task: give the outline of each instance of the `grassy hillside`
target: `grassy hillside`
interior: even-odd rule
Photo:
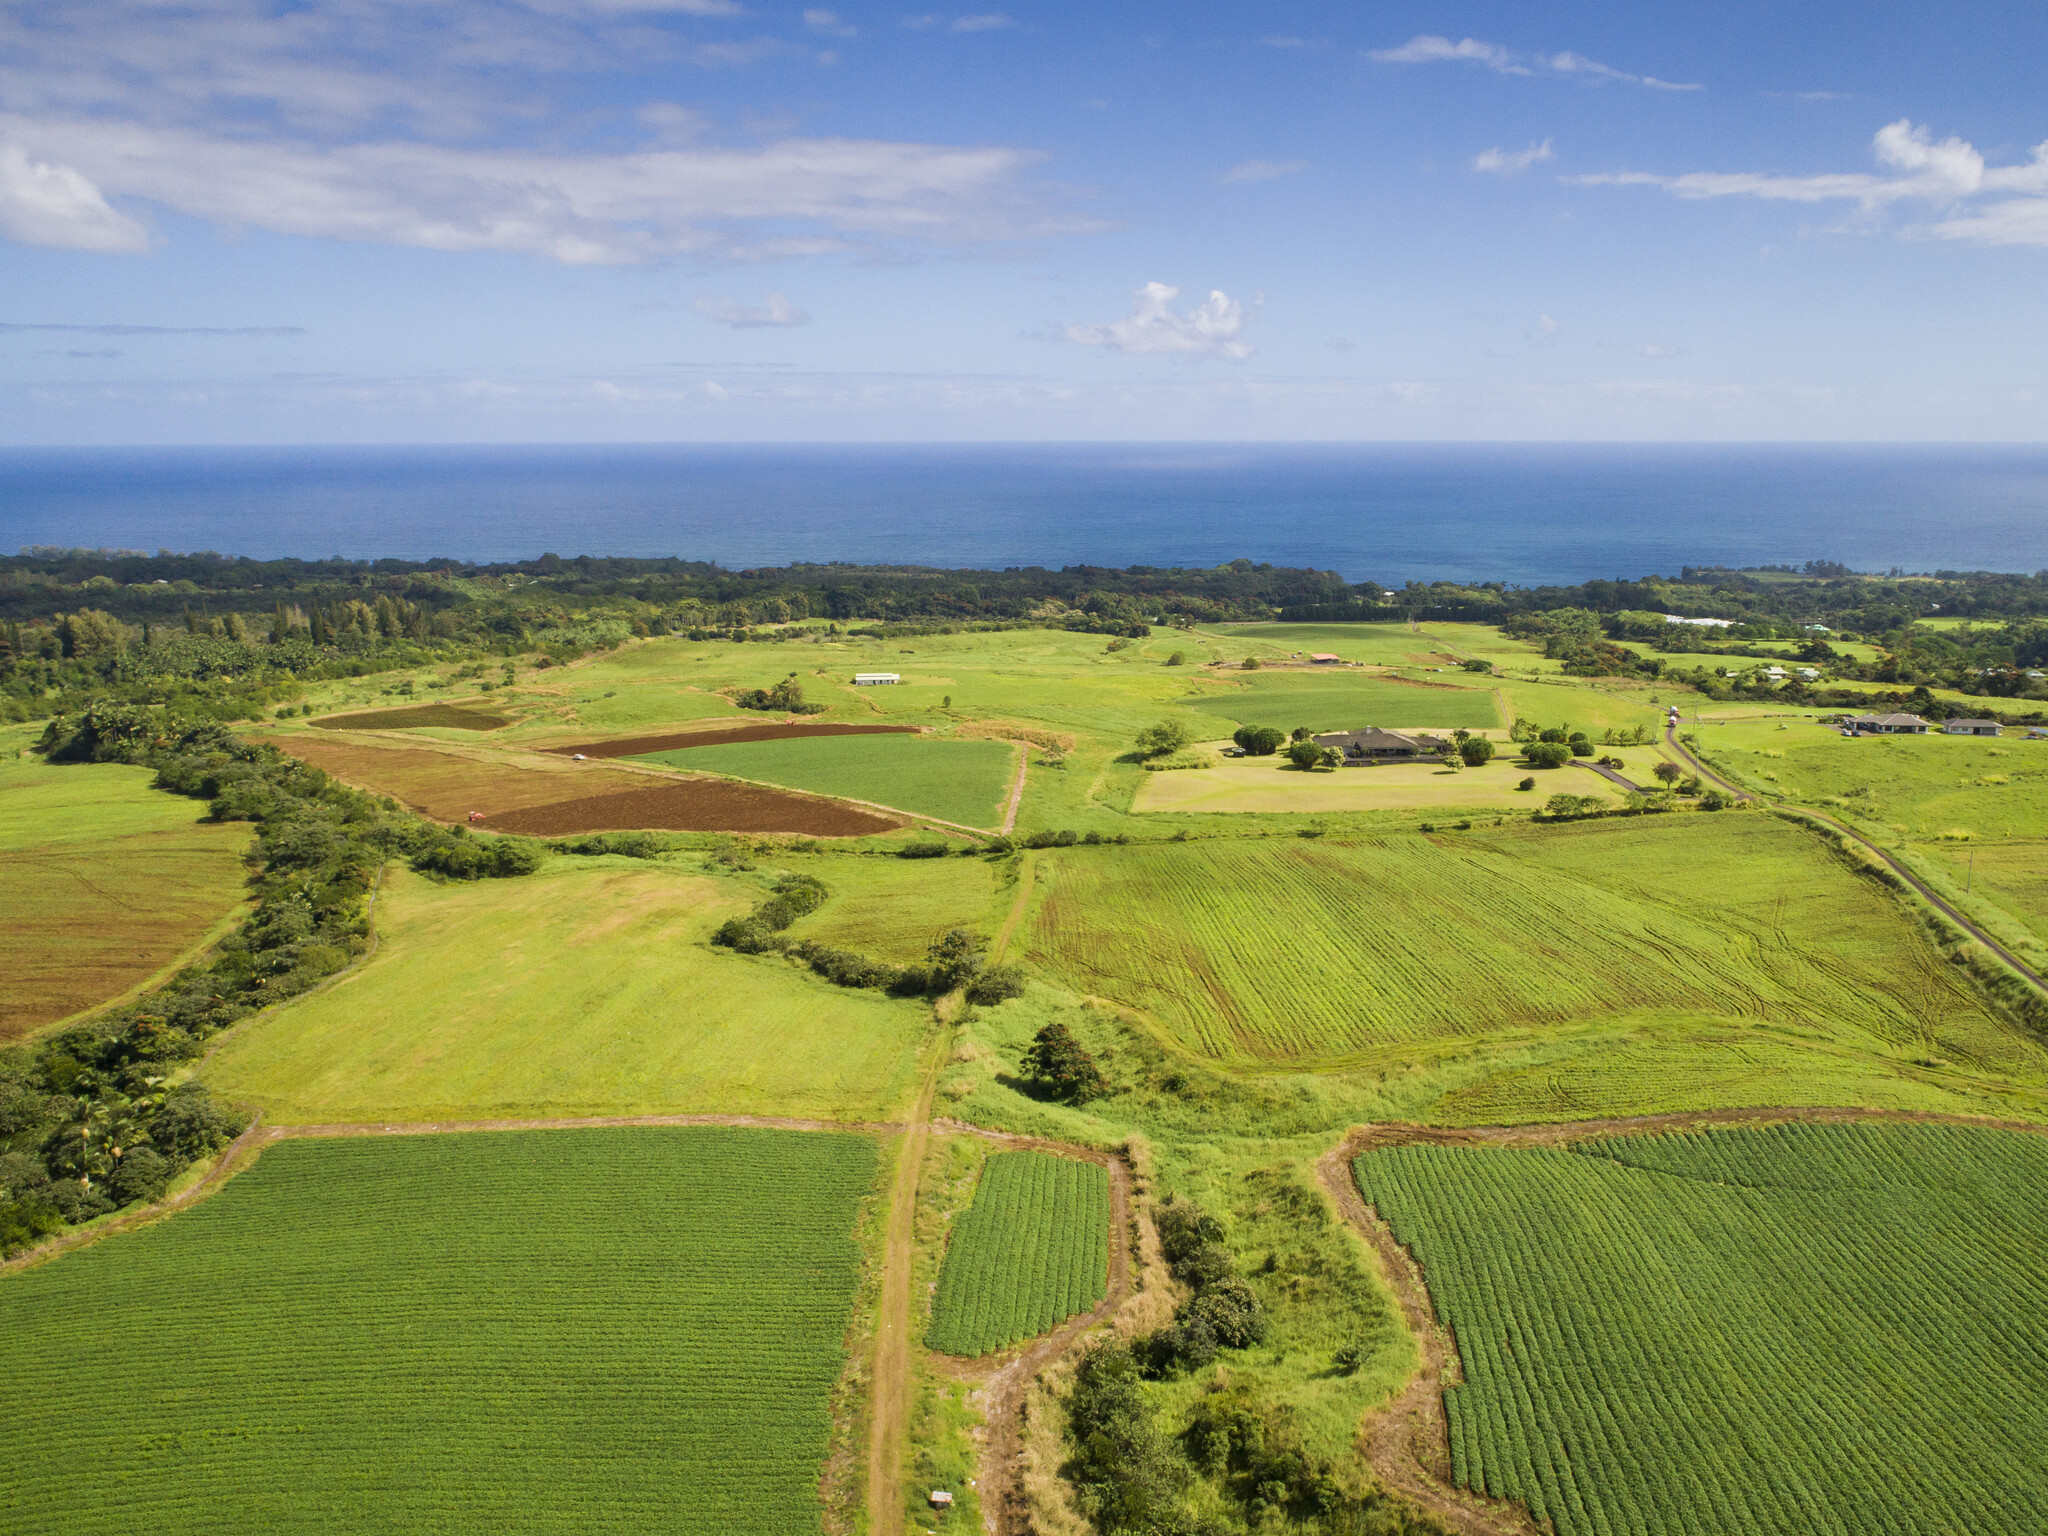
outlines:
[[[1274,726],[1286,730],[1304,726],[1317,733],[1375,725],[1388,728],[1427,727],[1485,729],[1511,724],[1501,719],[1492,694],[1485,688],[1430,686],[1377,676],[1309,673],[1289,670],[1228,675],[1235,688],[1194,705],[1199,711],[1236,723]]]
[[[750,909],[762,891],[639,861],[562,859],[528,878],[450,887],[393,871],[378,902],[379,950],[339,983],[244,1024],[203,1068],[203,1079],[224,1098],[261,1107],[272,1121],[285,1123],[665,1112],[726,1112],[861,1119],[900,1115],[913,1092],[915,1051],[930,1025],[925,1005],[830,986],[772,956],[746,958],[710,948],[705,939],[720,921]]]
[[[0,1465],[0,1531],[43,1536],[214,1533],[224,1525],[275,1532],[618,1531],[813,1536],[820,1528],[817,1491],[858,1269],[854,1216],[875,1179],[876,1147],[864,1136],[753,1130],[635,1128],[284,1142],[187,1214],[0,1281],[0,1433],[23,1453]]]
[[[117,996],[153,976],[203,940],[239,906],[247,876],[243,856],[251,840],[247,824],[208,824],[203,802],[153,789],[151,770],[121,765],[51,765],[9,754],[0,759],[0,945],[0,1043]]]
[[[660,752],[636,759],[695,772],[719,773],[805,791],[866,801],[970,826],[990,828],[999,822],[1015,749],[993,740],[933,741],[907,735],[872,735],[730,743]]]
[[[1818,840],[1773,820],[1734,814],[1341,841],[1225,841],[1063,853],[1045,861],[1051,880],[1030,929],[1031,960],[1064,985],[1144,1010],[1176,1044],[1219,1061],[1376,1070],[1475,1054],[1487,1042],[1486,1076],[1555,1069],[1513,1053],[1553,1045],[1580,1030],[1626,1031],[1645,1058],[1636,1072],[1673,1078],[1649,1096],[1685,1091],[1684,1053],[1696,1044],[1759,1068],[1802,1054],[1894,1082],[1858,1088],[1872,1102],[1922,1101],[1916,1083],[1937,1099],[1957,1075],[2037,1085],[2044,1069],[2041,1049],[1991,1015],[1882,889],[1849,873]],[[1529,1118],[1498,1101],[1501,1118]]]
[[[1563,1536],[1633,1530],[1741,1533],[1968,1530],[1990,1536],[2026,1536],[2048,1504],[2048,1467],[2038,1450],[2048,1426],[2048,1358],[2022,1342],[2048,1330],[2048,1279],[2035,1259],[2048,1207],[2048,1139],[1950,1126],[1796,1126],[1584,1142],[1572,1151],[1391,1148],[1358,1159],[1359,1184],[1424,1268],[1438,1312],[1456,1337],[1465,1380],[1445,1393],[1457,1481],[1526,1503]]]
[[[1008,906],[997,894],[997,867],[986,860],[962,858],[908,860],[883,856],[795,861],[791,865],[825,881],[830,895],[822,907],[793,924],[790,935],[900,963],[923,961],[932,942],[950,928],[962,926],[993,934]]]

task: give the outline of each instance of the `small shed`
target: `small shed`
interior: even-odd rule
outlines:
[[[856,673],[853,678],[854,686],[878,686],[899,684],[901,680],[900,674],[893,672]]]
[[[951,1509],[954,1502],[954,1496],[950,1491],[940,1490],[932,1490],[928,1495],[928,1502],[932,1508],[939,1510]]]
[[[1958,734],[1980,736],[1999,736],[2001,729],[2001,722],[1991,719],[1960,718],[1947,721],[1943,729],[1945,734]]]
[[[1339,663],[1341,657],[1332,653],[1312,653],[1309,658],[1314,665],[1329,665]]]

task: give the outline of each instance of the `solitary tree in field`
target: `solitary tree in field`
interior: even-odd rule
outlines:
[[[1038,1031],[1023,1058],[1023,1068],[1051,1097],[1073,1104],[1085,1103],[1108,1092],[1108,1085],[1095,1061],[1072,1036],[1064,1024],[1055,1020]]]
[[[1167,718],[1141,730],[1136,739],[1137,750],[1143,755],[1149,757],[1165,756],[1178,751],[1190,741],[1189,729],[1180,721]]]
[[[1472,736],[1461,743],[1459,749],[1460,755],[1467,766],[1476,767],[1484,766],[1495,754],[1495,747],[1492,741],[1484,737]]]
[[[1666,786],[1672,785],[1682,777],[1682,770],[1678,765],[1669,761],[1660,761],[1653,770],[1655,777]]]

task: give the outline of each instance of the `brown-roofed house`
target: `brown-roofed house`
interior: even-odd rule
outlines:
[[[1945,734],[1963,734],[1979,736],[1999,736],[2001,729],[2001,722],[1993,719],[1961,718],[1948,720],[1943,728]]]
[[[1320,735],[1313,738],[1318,746],[1338,750],[1345,765],[1363,765],[1381,761],[1414,759],[1440,756],[1451,749],[1451,743],[1443,738],[1425,734],[1401,732],[1372,727],[1358,730]]]
[[[1917,715],[1905,713],[1867,714],[1847,717],[1843,722],[1844,730],[1856,734],[1925,734],[1929,729],[1929,723]]]

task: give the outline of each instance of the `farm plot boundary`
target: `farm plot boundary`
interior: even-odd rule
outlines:
[[[1109,1177],[1102,1165],[1036,1151],[1006,1150],[990,1155],[970,1207],[954,1226],[940,1273],[926,1345],[942,1353],[979,1357],[1048,1331],[1070,1317],[1090,1311],[1108,1292],[1110,1212]]]

